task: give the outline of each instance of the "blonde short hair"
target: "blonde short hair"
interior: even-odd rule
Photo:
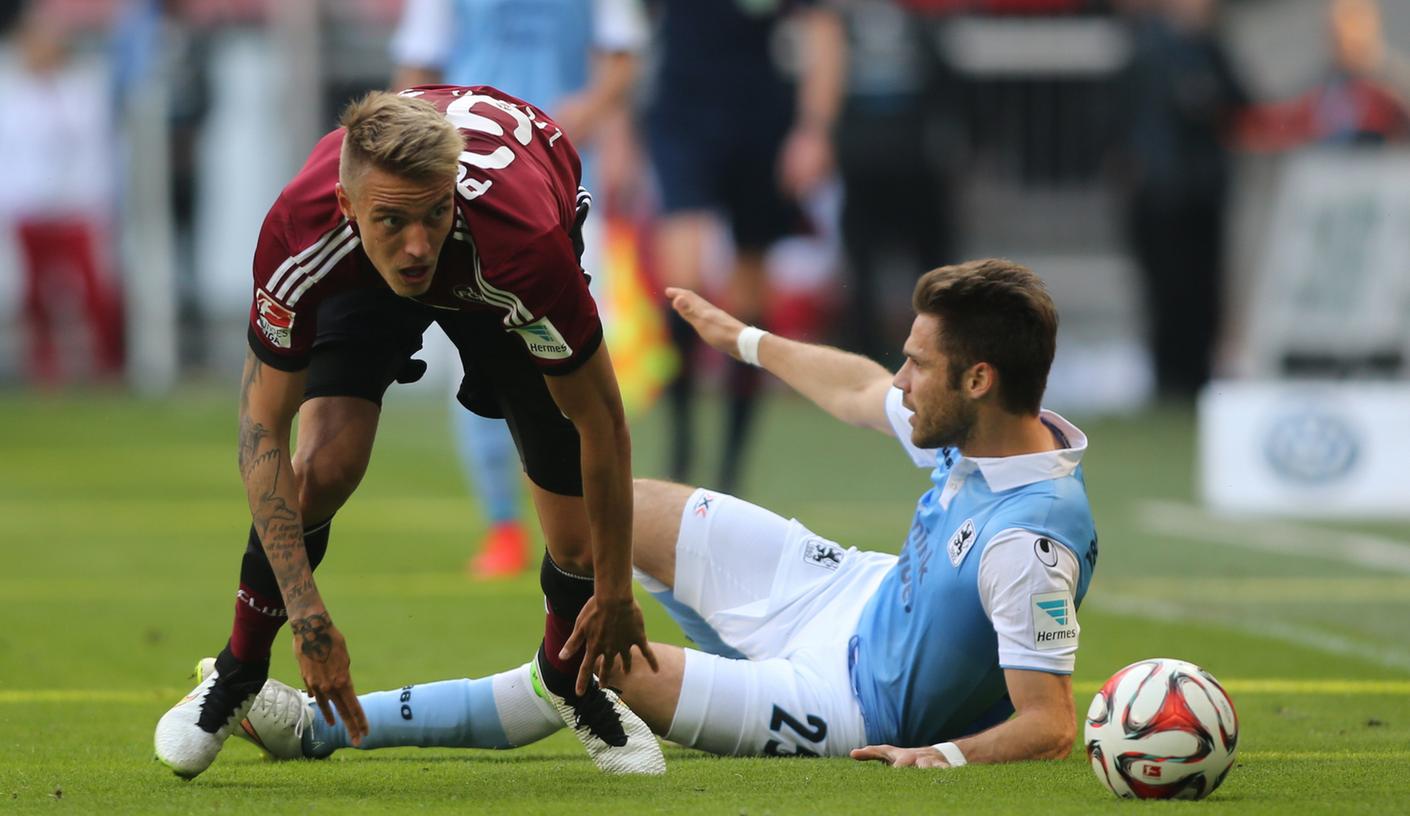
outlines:
[[[437,108],[424,100],[382,91],[374,91],[348,104],[341,115],[340,124],[346,130],[340,153],[339,181],[348,189],[371,167],[399,176],[421,181],[455,177],[460,154],[464,148],[462,136]]]

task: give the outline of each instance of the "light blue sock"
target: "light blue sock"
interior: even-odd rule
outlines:
[[[534,694],[528,663],[516,669],[486,678],[449,680],[360,695],[359,699],[368,722],[368,732],[359,748],[365,750],[399,746],[499,749],[518,747],[541,739],[564,727],[563,721],[550,705]],[[303,736],[304,754],[313,757],[326,757],[339,748],[352,747],[341,718],[335,714],[336,725],[328,726],[315,706],[312,725]]]
[[[522,468],[513,439],[504,420],[484,418],[455,404],[453,421],[459,456],[466,476],[472,485],[491,525],[518,519],[521,493]]]

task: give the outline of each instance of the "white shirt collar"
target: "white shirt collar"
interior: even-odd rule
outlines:
[[[1003,457],[965,457],[961,455],[950,470],[951,474],[964,473],[977,468],[982,475],[992,492],[1001,492],[1042,481],[1068,476],[1076,470],[1089,444],[1085,433],[1057,413],[1045,409],[1040,412],[1040,418],[1066,440],[1067,447],[1055,450]]]

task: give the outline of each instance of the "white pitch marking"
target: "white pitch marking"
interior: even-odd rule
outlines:
[[[1354,640],[1330,632],[1313,630],[1310,626],[1258,620],[1245,617],[1235,621],[1221,615],[1201,614],[1197,606],[1157,600],[1141,595],[1129,595],[1095,592],[1087,597],[1085,604],[1106,612],[1158,621],[1175,619],[1200,622],[1228,630],[1276,640],[1291,645],[1354,658],[1389,668],[1410,670],[1410,654],[1383,642],[1376,643]]]
[[[1375,570],[1410,574],[1410,542],[1385,537],[1318,527],[1305,524],[1257,518],[1244,518],[1212,514],[1194,505],[1165,501],[1145,501],[1138,504],[1137,515],[1141,526],[1151,532],[1193,540],[1224,544],[1268,552],[1349,563]]]

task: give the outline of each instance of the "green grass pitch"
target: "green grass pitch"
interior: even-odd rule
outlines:
[[[1410,548],[1407,526],[1252,524],[1207,518],[1191,503],[1192,419],[1178,410],[1085,424],[1093,441],[1085,468],[1102,542],[1098,572],[1082,611],[1083,641],[1075,680],[1079,714],[1106,675],[1136,658],[1171,655],[1204,665],[1229,686],[1244,726],[1238,766],[1210,800],[1196,804],[1121,802],[1100,788],[1078,751],[1067,761],[941,771],[897,770],[845,760],[722,759],[671,747],[664,779],[617,779],[600,776],[567,733],[515,752],[400,750],[365,753],[346,751],[325,762],[267,763],[250,746],[232,741],[213,768],[193,782],[181,782],[152,759],[151,732],[159,715],[189,688],[192,665],[224,643],[248,517],[235,469],[234,394],[195,392],[161,403],[114,397],[0,398],[0,804],[0,813],[662,813],[723,814],[986,812],[1077,814],[1169,808],[1215,813],[1410,813],[1410,575],[1359,565],[1338,549],[1352,535]],[[320,585],[351,647],[359,690],[499,671],[528,659],[542,630],[535,578],[478,585],[463,578],[463,561],[483,526],[457,471],[441,402],[390,399],[372,467],[359,493],[338,517]],[[927,482],[884,437],[841,427],[794,399],[774,397],[765,414],[743,494],[846,544],[893,551],[904,538],[913,501]],[[636,473],[653,475],[663,459],[659,415],[635,423]],[[1283,535],[1326,538],[1323,557],[1279,550]],[[680,643],[675,625],[643,595],[653,637]],[[286,637],[275,646],[274,676],[297,680]]]

